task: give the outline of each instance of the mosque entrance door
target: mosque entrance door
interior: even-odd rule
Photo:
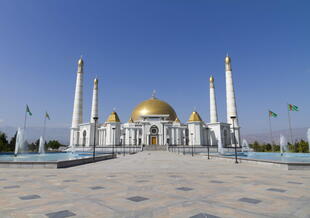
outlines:
[[[150,144],[153,145],[157,145],[158,143],[158,139],[157,141],[158,137],[158,134],[159,130],[158,132],[158,127],[154,125],[150,128]]]
[[[157,143],[157,137],[156,136],[152,136],[151,139],[151,143],[152,145],[156,145]]]

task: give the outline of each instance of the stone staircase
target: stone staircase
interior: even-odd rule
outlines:
[[[147,146],[143,147],[143,150],[146,151],[167,151],[167,146],[163,145],[145,145]]]

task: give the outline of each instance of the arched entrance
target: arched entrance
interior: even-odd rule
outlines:
[[[158,143],[158,135],[159,131],[157,126],[152,126],[150,129],[150,133],[149,144],[152,145],[157,145]]]

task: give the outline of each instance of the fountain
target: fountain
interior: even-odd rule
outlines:
[[[243,139],[242,144],[242,152],[249,152],[250,150],[250,148],[246,139]]]
[[[308,146],[308,151],[310,154],[310,127],[307,132]]]
[[[45,142],[42,136],[41,135],[39,142],[39,148],[38,153],[41,154],[45,154]]]
[[[17,154],[25,151],[25,144],[26,146],[24,135],[24,129],[18,128],[16,139],[15,148],[14,155],[17,156]]]
[[[282,156],[283,154],[283,153],[288,151],[288,144],[286,139],[281,133],[280,138],[280,150]]]

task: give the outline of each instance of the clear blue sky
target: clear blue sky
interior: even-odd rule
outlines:
[[[292,103],[300,107],[300,111],[292,114],[292,127],[310,127],[310,103],[309,99],[310,87],[310,1],[258,1],[238,0],[234,1],[180,0],[124,0],[98,1],[58,0],[43,1],[39,0],[1,0],[0,5],[0,71],[1,75],[0,86],[0,125],[22,126],[24,117],[25,104],[29,104],[33,114],[29,122],[29,126],[42,126],[45,109],[50,113],[51,119],[48,124],[51,127],[69,127],[71,123],[76,73],[76,61],[82,54],[85,62],[84,93],[84,121],[89,121],[93,79],[97,75],[99,79],[100,97],[100,121],[104,121],[115,106],[122,121],[127,121],[133,108],[140,102],[150,97],[153,89],[157,89],[157,97],[166,101],[174,107],[181,121],[186,121],[195,106],[205,121],[209,121],[209,76],[213,73],[215,80],[219,117],[222,122],[226,120],[224,57],[228,51],[231,57],[239,117],[243,133],[251,133],[268,131],[268,108],[278,113],[279,117],[273,120],[274,129],[287,129],[287,115],[286,102]]]

